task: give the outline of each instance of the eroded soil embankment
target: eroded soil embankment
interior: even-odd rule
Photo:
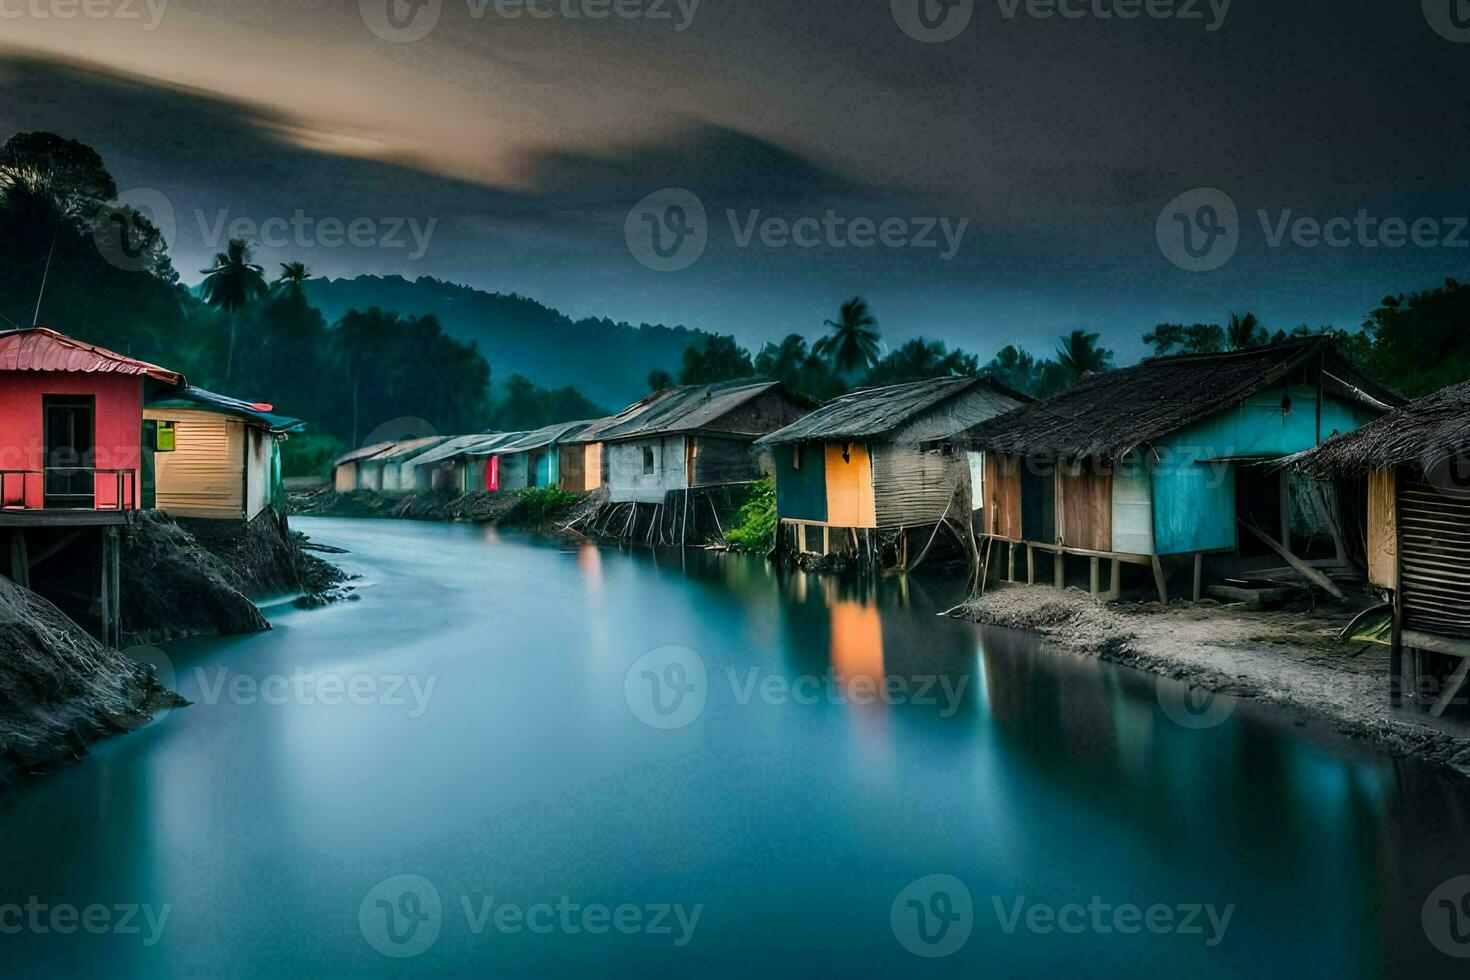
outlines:
[[[1389,753],[1444,765],[1470,777],[1470,738],[1438,726],[1416,709],[1389,707],[1387,646],[1344,644],[1334,639],[1343,621],[1318,614],[1282,612],[1239,612],[1210,604],[1103,606],[1076,589],[1062,592],[1043,587],[1007,587],[958,608],[955,615],[975,622],[1035,632],[1055,647],[1175,678],[1216,692],[1280,705],[1322,717],[1343,733],[1367,740]]]

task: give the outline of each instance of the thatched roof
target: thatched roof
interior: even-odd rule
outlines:
[[[928,438],[941,438],[963,430],[982,420],[1013,410],[1029,399],[989,379],[970,377],[945,377],[853,392],[836,399],[809,415],[757,441],[757,446],[788,444],[802,442],[887,442],[904,426],[930,411],[942,411],[967,392],[980,397],[969,411],[952,413],[951,425],[938,427]]]
[[[1402,403],[1402,398],[1363,377],[1322,338],[1310,339],[1225,354],[1189,355],[1148,360],[1138,365],[1087,377],[1072,389],[979,425],[966,434],[966,441],[975,448],[1021,455],[1049,455],[1078,459],[1116,459],[1190,425],[1240,404],[1252,395],[1275,385],[1299,380],[1316,385],[1318,364],[1323,367],[1323,390],[1352,402],[1383,411]]]
[[[1291,463],[1322,478],[1359,475],[1387,467],[1412,465],[1427,473],[1446,460],[1470,453],[1470,382],[1464,382],[1412,402],[1353,432],[1334,437],[1316,449],[1292,458]]]

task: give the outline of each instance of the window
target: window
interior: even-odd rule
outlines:
[[[643,474],[650,475],[655,472],[655,462],[654,453],[651,447],[644,446],[642,450]]]

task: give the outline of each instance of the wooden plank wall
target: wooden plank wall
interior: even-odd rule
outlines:
[[[147,409],[144,414],[145,418],[170,419],[176,422],[176,449],[172,452],[155,454],[155,466],[158,507],[172,515],[188,517],[240,519],[244,511],[245,472],[245,424],[216,413],[183,409]]]
[[[1396,477],[1394,469],[1381,469],[1370,474],[1368,481],[1368,502],[1367,555],[1370,584],[1395,590],[1398,585]]]
[[[825,446],[825,463],[827,506],[827,524],[839,527],[871,528],[877,525],[871,456],[866,446],[853,444],[846,447],[842,444],[831,443]],[[848,456],[844,460],[844,447]]]
[[[1087,463],[1068,463],[1061,468],[1059,484],[1063,544],[1068,547],[1086,550],[1109,552],[1113,550],[1112,508],[1113,476],[1110,469],[1099,464]]]
[[[985,459],[985,487],[986,533],[1010,540],[1021,540],[1021,492],[1019,472],[1019,461],[1017,457],[987,452]]]

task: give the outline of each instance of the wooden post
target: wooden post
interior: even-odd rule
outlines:
[[[1390,706],[1398,707],[1402,702],[1403,659],[1404,655],[1403,636],[1403,616],[1400,590],[1395,589],[1393,599],[1393,615],[1390,654]]]
[[[1034,549],[1029,544],[1026,548],[1027,585],[1035,585],[1034,554]]]
[[[822,545],[823,549],[822,554],[825,556],[830,554],[830,527],[827,525],[823,525],[822,532]]]
[[[1015,582],[1015,542],[1008,542],[1008,555],[1007,582]]]
[[[12,530],[11,537],[11,580],[17,585],[28,588],[30,584],[29,575],[29,569],[30,565],[24,528],[17,527]]]
[[[111,548],[113,565],[111,579],[113,594],[112,598],[113,626],[112,644],[114,648],[121,648],[121,563],[120,533],[117,528],[111,526],[108,530],[111,541]]]
[[[1430,715],[1435,718],[1440,717],[1454,698],[1465,682],[1470,673],[1470,658],[1464,658],[1447,680],[1444,690],[1430,710]]]
[[[1095,600],[1100,596],[1100,558],[1093,556],[1089,558],[1090,566],[1090,594]]]
[[[1118,600],[1121,596],[1121,573],[1122,563],[1119,559],[1113,558],[1111,562],[1109,581],[1109,590],[1107,596],[1109,600]]]
[[[1197,551],[1194,556],[1193,573],[1193,602],[1200,602],[1202,595],[1202,576],[1203,554]]]
[[[1280,474],[1280,500],[1281,544],[1284,549],[1290,551],[1291,547],[1290,522],[1291,511],[1290,500],[1290,479],[1287,470],[1282,470]]]
[[[1054,586],[1057,590],[1061,590],[1065,589],[1065,577],[1064,554],[1059,548],[1054,554]]]
[[[1154,554],[1151,558],[1152,569],[1161,604],[1167,606],[1169,601],[1166,580],[1160,556]]]

